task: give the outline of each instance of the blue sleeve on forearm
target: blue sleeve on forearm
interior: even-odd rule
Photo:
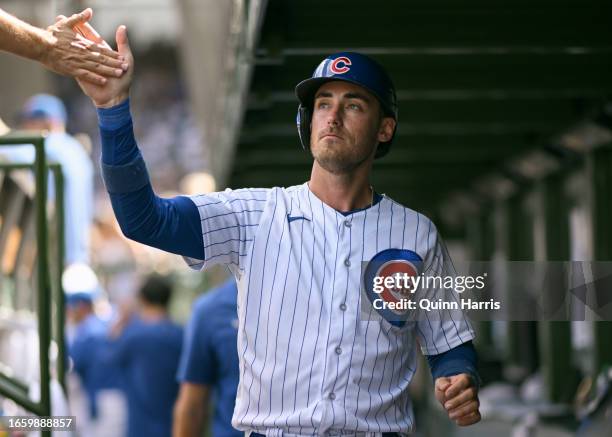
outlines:
[[[458,346],[446,352],[436,355],[429,355],[427,358],[434,380],[440,377],[456,375],[462,373],[467,373],[471,375],[477,383],[480,383],[480,378],[477,369],[477,356],[476,351],[471,341],[469,341]]]
[[[135,141],[129,109],[129,99],[125,102],[110,109],[98,109],[99,120],[102,143],[102,160],[104,176],[115,215],[124,234],[131,239],[170,252],[198,259],[204,259],[204,252],[199,213],[196,206],[189,198],[181,196],[169,199],[158,198],[153,191],[144,164],[140,165],[142,159]],[[140,169],[140,180],[135,183],[131,173],[135,168]]]
[[[97,108],[102,143],[102,163],[109,165],[119,165],[126,164],[136,159],[140,154],[133,133],[132,119],[130,114],[129,99],[116,106],[109,108]]]

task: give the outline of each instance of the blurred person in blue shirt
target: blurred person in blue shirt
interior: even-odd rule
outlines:
[[[85,437],[106,435],[113,430],[121,429],[123,417],[120,413],[123,401],[119,388],[122,382],[118,369],[105,364],[101,359],[108,351],[110,346],[108,324],[99,318],[94,311],[94,302],[100,294],[100,288],[97,277],[91,268],[87,264],[77,263],[68,267],[62,275],[62,284],[65,294],[66,311],[68,324],[67,335],[67,349],[72,365],[72,369],[78,378],[86,399],[87,417],[79,417],[80,432]],[[72,403],[73,407],[85,407]]]
[[[172,286],[168,279],[154,273],[146,279],[138,294],[138,309],[135,316],[124,317],[113,331],[114,339],[111,352],[106,358],[110,365],[115,365],[122,369],[124,384],[122,388],[126,396],[128,405],[128,419],[127,436],[132,437],[167,437],[171,435],[172,425],[172,409],[178,393],[178,384],[175,379],[180,357],[183,335],[182,328],[170,320],[167,309],[172,293]]]
[[[201,296],[196,300],[190,321],[185,331],[184,345],[177,377],[181,385],[174,413],[174,437],[200,437],[208,423],[206,416],[209,410],[209,403],[212,397],[214,404],[214,415],[211,426],[211,437],[240,437],[244,434],[236,430],[231,425],[239,379],[239,369],[237,349],[237,287],[233,278],[219,287]]]
[[[30,98],[23,107],[20,115],[21,119],[20,128],[30,130],[40,130],[48,132],[45,142],[46,156],[49,162],[58,162],[61,166],[64,179],[65,241],[66,264],[79,263],[89,263],[90,231],[93,219],[94,179],[94,169],[91,158],[81,143],[66,132],[67,116],[66,108],[60,99],[48,94],[37,94]],[[10,146],[0,148],[0,155],[13,162],[34,163],[35,153],[33,146]],[[53,178],[48,178],[50,195],[53,196]]]

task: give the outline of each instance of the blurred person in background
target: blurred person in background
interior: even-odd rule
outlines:
[[[67,112],[63,102],[57,97],[47,94],[37,94],[28,99],[24,105],[20,115],[21,121],[20,128],[28,130],[40,130],[48,132],[45,142],[46,155],[49,162],[55,162],[61,165],[64,182],[65,252],[67,264],[90,262],[90,233],[93,220],[94,170],[90,156],[82,144],[66,132]],[[35,149],[30,146],[10,146],[0,148],[0,155],[12,162],[22,162],[33,163],[35,158]],[[49,178],[48,181],[51,197],[53,192],[53,178]]]
[[[120,77],[127,68],[125,61],[122,56],[111,48],[87,22],[93,17],[93,10],[88,8],[83,11],[70,17],[58,16],[55,23],[45,29],[35,27],[15,17],[0,9],[0,50],[12,53],[19,56],[39,62],[50,70],[63,75],[77,77],[95,84],[106,84],[106,77]],[[80,28],[75,31],[77,24]]]
[[[119,435],[124,427],[123,412],[124,401],[119,389],[121,382],[119,370],[101,362],[100,357],[107,353],[110,345],[108,324],[99,318],[94,311],[94,302],[100,294],[100,288],[97,276],[87,264],[73,264],[66,269],[62,277],[62,284],[66,297],[66,311],[68,325],[67,334],[67,350],[72,363],[72,369],[80,384],[80,390],[72,383],[70,400],[73,413],[78,417],[77,424],[83,437],[95,436]],[[87,406],[87,411],[80,411]],[[85,394],[85,402],[81,400]]]
[[[178,399],[175,405],[173,433],[174,437],[199,437],[210,424],[211,437],[239,437],[244,434],[232,427],[231,422],[234,409],[239,379],[239,369],[237,347],[238,320],[237,311],[237,288],[235,280],[231,278],[222,285],[201,296],[196,300],[190,320],[185,330],[184,344],[177,378],[181,384]],[[207,421],[211,400],[214,404],[214,414],[212,422]]]
[[[124,381],[123,388],[128,404],[128,417],[127,436],[132,437],[146,436],[151,437],[172,435],[172,411],[178,392],[178,384],[175,380],[180,357],[183,335],[183,329],[169,319],[168,306],[172,293],[172,285],[168,279],[154,273],[145,280],[138,293],[138,307],[134,314],[124,314],[113,328],[112,334],[114,338],[110,352],[105,358],[109,365],[120,367]]]
[[[94,179],[94,170],[92,161],[88,152],[82,144],[66,132],[67,112],[63,102],[57,97],[47,94],[37,94],[29,99],[24,105],[21,115],[21,128],[31,130],[42,130],[50,132],[45,141],[45,147],[48,159],[61,164],[64,181],[64,192],[66,252],[66,264],[78,262],[88,263],[90,259],[90,235],[93,218]]]

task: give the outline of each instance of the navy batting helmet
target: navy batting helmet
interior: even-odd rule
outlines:
[[[309,150],[310,146],[311,125],[314,97],[317,90],[326,82],[337,80],[346,81],[361,86],[378,98],[385,115],[397,121],[397,99],[394,85],[382,66],[372,59],[362,54],[351,52],[341,52],[329,56],[321,62],[314,72],[312,77],[301,82],[294,89],[299,102],[297,121],[298,132],[302,146],[305,150]],[[378,158],[388,154],[395,132],[389,141],[380,143],[374,157]]]

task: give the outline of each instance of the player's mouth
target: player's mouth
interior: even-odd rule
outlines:
[[[320,139],[325,139],[327,138],[332,139],[336,139],[341,140],[344,138],[339,135],[335,133],[325,132],[327,133],[323,133],[320,137]]]

